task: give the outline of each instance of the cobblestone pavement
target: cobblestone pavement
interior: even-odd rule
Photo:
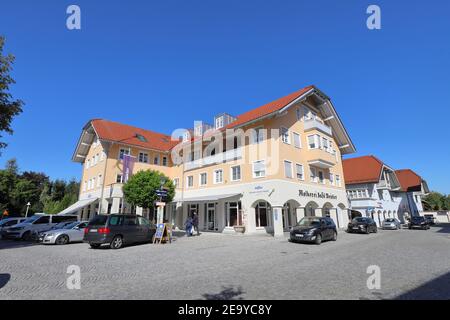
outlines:
[[[287,242],[287,238],[275,239],[269,236],[252,236],[205,233],[198,237],[181,237],[169,245],[137,245],[118,250],[104,249],[94,250],[84,243],[61,246],[46,246],[14,241],[0,240],[0,299],[391,299],[438,298],[450,300],[450,225],[440,225],[426,231],[418,230],[380,231],[376,234],[352,234],[340,233],[337,242],[325,242],[320,246]],[[66,285],[68,265],[78,265],[81,270],[81,290],[69,290]],[[378,265],[381,271],[381,289],[370,291],[367,287],[368,265]]]

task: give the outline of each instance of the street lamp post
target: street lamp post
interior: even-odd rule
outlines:
[[[31,204],[30,202],[29,202],[25,205],[27,206],[26,213],[26,218],[28,215],[29,208]]]

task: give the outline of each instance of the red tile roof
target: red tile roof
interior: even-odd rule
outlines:
[[[257,108],[253,109],[238,116],[236,120],[228,125],[227,128],[235,128],[235,127],[257,119],[270,114],[283,108],[308,91],[315,88],[313,86],[309,86],[283,97],[271,102]]]
[[[147,149],[151,149],[163,151],[168,151],[180,142],[176,141],[171,141],[171,136],[123,124],[107,120],[99,119],[93,119],[91,122],[99,138],[105,140],[119,142],[142,147]],[[141,135],[148,141],[142,141],[137,138],[137,134]]]
[[[168,151],[179,143],[178,141],[171,141],[171,137],[166,135],[111,121],[100,119],[94,119],[92,123],[100,139],[102,139],[130,144],[140,146],[145,148]],[[255,120],[280,110],[308,91],[315,88],[314,86],[309,86],[283,97],[264,105],[239,115],[235,121],[220,130],[231,129]],[[136,133],[140,134],[146,138],[149,142],[143,142],[136,138]],[[190,140],[195,140],[195,137]]]
[[[398,179],[400,183],[402,191],[420,191],[421,189],[422,181],[423,179],[412,170],[410,169],[402,169],[400,170],[396,170],[395,172]]]
[[[343,161],[343,167],[345,183],[347,184],[370,183],[378,182],[380,177],[382,168],[384,164],[383,162],[371,154],[370,156],[364,156],[355,158],[345,159]]]

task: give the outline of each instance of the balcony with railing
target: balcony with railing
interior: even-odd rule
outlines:
[[[198,159],[191,161],[185,163],[185,170],[191,170],[205,166],[217,164],[240,159],[242,158],[242,148],[233,149],[214,155]]]
[[[318,130],[330,136],[332,136],[332,131],[331,127],[330,127],[325,124],[320,120],[316,118],[313,118],[309,119],[305,119],[304,124],[304,128],[305,132],[307,131],[314,130]]]
[[[310,151],[309,149],[310,160],[308,161],[309,165],[321,168],[326,169],[330,168],[336,165],[338,161],[337,160],[336,155],[329,152],[323,149],[311,149]]]

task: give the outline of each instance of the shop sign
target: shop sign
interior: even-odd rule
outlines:
[[[302,197],[317,198],[322,199],[326,199],[337,200],[337,195],[331,193],[325,192],[311,192],[304,190],[299,190],[299,196]]]

